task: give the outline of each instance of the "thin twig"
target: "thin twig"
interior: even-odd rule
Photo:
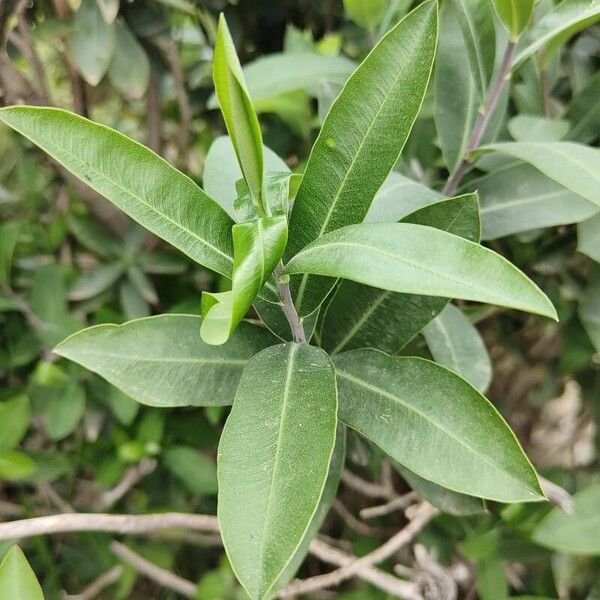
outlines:
[[[192,582],[180,577],[173,573],[154,564],[141,556],[123,544],[113,541],[110,545],[110,550],[118,557],[132,567],[138,572],[164,587],[178,593],[187,598],[197,598],[196,591],[197,586]]]
[[[410,600],[416,600],[421,597],[414,583],[403,581],[381,570],[371,566],[362,567],[362,568],[357,572],[357,576],[361,579],[396,597],[403,598]],[[316,539],[311,544],[310,549],[310,553],[322,561],[336,566],[341,567],[354,563],[357,559],[357,557],[330,546],[320,539]]]
[[[81,593],[73,595],[66,594],[63,596],[63,600],[93,600],[106,589],[118,581],[123,573],[123,567],[120,565],[116,565],[101,575],[89,584]]]
[[[448,196],[453,195],[456,191],[469,166],[469,153],[480,145],[482,139],[486,131],[495,109],[510,78],[512,62],[516,47],[516,42],[511,40],[507,45],[500,70],[487,99],[480,111],[477,118],[469,140],[465,154],[449,177],[443,190],[443,193]]]
[[[396,494],[387,487],[378,483],[371,482],[363,479],[349,471],[345,470],[342,474],[342,479],[343,483],[353,490],[358,492],[364,496],[369,498],[391,500],[395,498]]]
[[[567,491],[560,486],[549,480],[540,476],[538,476],[543,491],[549,501],[560,507],[563,511],[569,515],[572,515],[574,511],[574,507],[572,497]]]
[[[346,525],[352,530],[362,536],[369,537],[376,537],[381,535],[385,530],[373,527],[357,519],[351,512],[339,499],[335,499],[332,506],[334,510]]]
[[[127,470],[119,483],[113,488],[104,492],[97,501],[94,508],[101,511],[105,511],[110,509],[132,489],[140,481],[155,470],[158,462],[154,459],[144,459],[138,464],[132,467]]]
[[[362,509],[359,514],[360,518],[365,519],[370,519],[387,515],[399,510],[403,510],[418,498],[417,494],[413,491],[397,497],[382,505],[375,506]]]
[[[162,131],[161,104],[159,78],[153,71],[150,75],[146,99],[146,106],[147,110],[146,119],[147,127],[146,140],[148,147],[158,154],[161,155]]]
[[[329,573],[308,578],[290,584],[283,593],[281,597],[289,597],[294,595],[307,594],[322,589],[336,586],[357,574],[363,567],[371,566],[385,560],[397,552],[417,535],[439,511],[429,504],[425,502],[414,511],[413,518],[406,526],[381,546],[372,552],[356,560]]]
[[[0,523],[0,540],[14,539],[31,537],[39,535],[78,532],[102,531],[123,534],[145,534],[157,530],[173,528],[183,528],[203,531],[218,532],[218,524],[216,516],[181,513],[167,513],[144,515],[118,515],[91,513],[67,513]]]
[[[76,512],[72,505],[61,497],[52,486],[52,485],[47,482],[42,482],[37,486],[41,493],[45,495],[56,508],[60,510],[64,513],[74,513]]]
[[[301,343],[306,343],[306,338],[305,331],[294,304],[289,285],[289,282],[284,279],[282,281],[283,273],[283,265],[281,262],[274,271],[274,275],[276,279],[278,291],[283,304],[282,308],[292,332],[294,341]]]

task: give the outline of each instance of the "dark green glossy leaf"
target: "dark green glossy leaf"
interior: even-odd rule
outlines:
[[[240,381],[232,411],[225,426],[219,447],[218,472],[219,482],[218,515],[225,548],[235,573],[253,600],[272,598],[282,583],[281,578],[303,543],[323,496],[335,443],[337,420],[337,396],[334,367],[325,352],[309,345],[289,343],[272,347],[253,357],[245,369]]]
[[[376,444],[395,460],[422,477],[456,492],[506,502],[535,501],[543,498],[536,474],[511,430],[491,403],[464,380],[439,365],[422,359],[392,357],[376,350],[355,350],[335,357],[340,403],[340,419]]]
[[[163,315],[137,320],[121,325],[99,325],[79,332],[64,341],[55,349],[55,353],[70,359],[95,372],[139,402],[153,406],[215,406],[231,404],[239,378],[246,363],[255,353],[271,345],[275,340],[267,330],[242,323],[227,344],[219,347],[210,346],[202,342],[199,335],[201,321],[199,317],[188,315]]]

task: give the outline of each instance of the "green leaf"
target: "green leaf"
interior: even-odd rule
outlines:
[[[203,292],[202,297],[202,309],[203,319],[201,329],[201,337],[207,344],[218,345],[225,343],[251,307],[255,298],[281,259],[287,242],[287,216],[275,216],[261,218],[233,226],[234,259],[232,291],[217,293]]]
[[[74,174],[111,201],[139,223],[201,264],[230,278],[233,263],[231,233],[232,222],[225,212],[190,179],[175,169],[153,152],[116,131],[60,109],[20,106],[0,109],[0,119],[46,151]]]
[[[200,495],[215,495],[217,492],[217,474],[214,462],[196,450],[192,448],[184,446],[174,446],[169,448],[165,451],[164,458],[167,468],[177,476],[181,481],[193,494]]]
[[[582,221],[578,224],[578,243],[577,250],[585,254],[600,264],[600,211],[589,219]]]
[[[236,189],[236,184],[243,176],[241,169],[237,160],[232,141],[228,136],[222,136],[215,139],[210,148],[205,160],[203,179],[204,188],[209,195],[216,200],[227,213],[236,221],[237,217],[234,207],[234,203],[238,196]],[[289,168],[283,160],[265,145],[263,149],[265,174],[269,172],[289,172]]]
[[[354,62],[343,56],[327,56],[319,54],[306,52],[288,52],[271,54],[259,58],[245,65],[243,69],[244,78],[251,98],[257,112],[265,110],[273,99],[283,97],[295,92],[302,91],[313,92],[324,83],[343,85],[357,66]],[[216,108],[218,103],[215,95],[208,100],[208,108]]]
[[[514,163],[498,169],[478,179],[471,180],[465,190],[478,190],[481,206],[482,240],[494,239],[529,230],[578,222],[586,219],[598,212],[598,207],[554,181],[529,164]]]
[[[526,34],[513,63],[513,68],[517,67],[540,50],[543,49],[544,60],[546,64],[554,52],[569,40],[572,36],[600,20],[600,0],[563,0],[560,4],[534,24]],[[513,3],[519,4],[521,0],[512,0]],[[524,0],[523,4],[527,3],[533,0]]]
[[[417,210],[445,198],[442,194],[395,172],[391,172],[375,196],[364,222],[396,222]]]
[[[245,369],[240,381],[232,411],[224,428],[219,447],[218,472],[219,482],[218,515],[225,548],[236,575],[253,600],[272,598],[277,593],[281,575],[285,571],[300,547],[317,510],[324,491],[336,437],[337,397],[334,367],[325,352],[312,346],[290,343],[271,347],[251,359]]]
[[[151,312],[150,307],[146,301],[139,293],[136,287],[128,280],[123,280],[119,286],[119,298],[124,317],[127,321],[149,316]]]
[[[125,265],[121,263],[115,263],[113,264],[103,264],[79,276],[73,284],[69,292],[69,299],[73,301],[80,301],[89,299],[94,297],[110,288],[124,273],[126,269]]]
[[[388,0],[343,0],[344,7],[349,17],[357,24],[367,29],[372,30],[379,24],[386,12],[388,5]]]
[[[379,351],[365,349],[341,354],[335,358],[340,404],[340,419],[348,425],[375,443],[395,460],[422,477],[456,492],[504,502],[536,501],[543,498],[536,474],[511,430],[491,403],[474,388],[458,376],[442,367],[424,359],[391,357]]]
[[[26,454],[13,450],[2,450],[0,453],[0,480],[16,481],[28,476],[36,469],[36,465],[33,459]]]
[[[17,242],[22,223],[19,221],[13,221],[11,220],[0,225],[0,285],[7,285],[10,281],[10,274],[14,252]]]
[[[583,555],[600,555],[600,520],[598,516],[598,507],[600,503],[600,484],[595,484],[573,496],[573,514],[569,515],[557,506],[540,522],[533,532],[532,539],[536,543],[561,553]]]
[[[528,163],[553,180],[600,207],[600,150],[571,142],[547,142],[543,143],[525,142],[506,142],[486,145],[474,151],[473,156],[477,156],[490,152],[499,152]]]
[[[600,134],[600,103],[596,100],[600,95],[600,72],[588,79],[584,87],[576,93],[567,107],[564,117],[567,121],[571,123],[571,128],[567,136],[570,140],[585,144],[588,144],[596,139]]]
[[[427,1],[418,6],[384,37],[349,79],[330,111],[312,150],[291,216],[289,242],[286,254],[288,259],[309,243],[325,233],[363,220],[375,195],[396,163],[421,107],[431,72],[437,42],[437,2]],[[305,316],[313,312],[323,301],[331,289],[332,283],[305,276],[292,282],[299,314]]]
[[[309,273],[347,279],[375,287],[398,292],[465,299],[510,307],[557,319],[556,311],[548,298],[537,286],[513,265],[496,253],[475,243],[430,227],[405,223],[377,223],[349,226],[327,234],[308,246],[293,258],[286,267],[285,273]]]
[[[116,18],[119,11],[120,5],[120,0],[96,0],[98,6],[106,23],[112,23]]]
[[[49,394],[47,405],[44,408],[44,414],[47,433],[51,440],[56,441],[62,440],[70,435],[77,427],[83,416],[85,411],[86,401],[85,391],[80,384],[76,382],[72,382],[60,390],[60,394]]]
[[[492,367],[490,358],[483,340],[475,327],[462,311],[449,303],[442,312],[423,329],[423,334],[434,359],[439,363],[458,374],[480,391],[485,392],[490,384],[492,376]]]
[[[121,253],[121,249],[116,239],[94,218],[87,216],[81,216],[69,215],[68,220],[69,229],[78,242],[91,251],[104,258],[114,258]]]
[[[530,20],[535,0],[494,0],[494,4],[497,12],[501,20],[509,32],[512,40],[515,41],[519,38],[527,26]]]
[[[43,593],[35,575],[23,553],[18,546],[13,546],[7,553],[0,564],[0,597],[12,600],[44,600]]]
[[[529,142],[549,142],[558,141],[565,137],[569,130],[570,126],[569,121],[550,119],[533,115],[520,114],[514,117],[509,121],[508,126],[509,132],[514,139],[518,141]]]
[[[27,431],[31,414],[29,400],[26,395],[22,394],[6,400],[0,403],[0,451],[14,449],[21,442]]]
[[[444,308],[449,299],[396,293],[343,280],[324,311],[320,334],[322,347],[332,354],[356,348],[374,347],[392,354],[397,352],[407,343],[432,319]],[[438,228],[469,239],[477,240],[479,236],[479,224],[478,203],[476,194],[438,201],[405,217],[404,221]]]
[[[240,166],[249,187],[254,202],[260,205],[262,193],[262,182],[264,167],[262,136],[257,116],[252,105],[239,60],[224,15],[220,15],[213,62],[213,76],[216,92],[229,135],[233,143]]]
[[[162,315],[138,320],[121,325],[100,325],[78,332],[60,344],[54,351],[100,375],[128,395],[143,404],[160,407],[189,406],[215,406],[231,404],[243,367],[252,356],[275,341],[268,331],[243,322],[227,344],[217,348],[203,343],[199,336],[200,318],[189,315]]]
[[[142,98],[147,90],[150,76],[150,62],[145,51],[125,22],[118,20],[115,25],[116,29],[116,48],[108,70],[108,75],[111,82],[121,93],[132,98]]]
[[[600,270],[597,266],[595,272],[591,278],[589,283],[579,304],[579,316],[594,346],[596,352],[600,352]]]
[[[72,57],[82,76],[89,85],[96,86],[102,80],[108,69],[114,53],[116,42],[116,38],[114,24],[106,22],[95,0],[83,0],[74,17],[73,28],[70,40]]]
[[[495,56],[495,30],[492,6],[489,0],[452,0],[455,15],[461,28],[469,62],[469,69],[475,83],[479,97],[483,98],[488,88],[494,68]]]
[[[395,467],[403,478],[413,490],[422,498],[442,511],[457,516],[468,516],[483,513],[485,509],[482,500],[468,495],[458,493],[438,485],[419,476],[400,464],[395,463]]]

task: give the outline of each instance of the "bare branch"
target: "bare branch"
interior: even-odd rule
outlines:
[[[190,581],[180,577],[173,573],[154,564],[133,551],[123,544],[113,541],[110,545],[111,551],[122,560],[128,564],[141,574],[156,582],[163,587],[173,590],[187,598],[196,598],[196,585]]]
[[[61,514],[14,521],[0,524],[0,540],[14,539],[30,537],[39,535],[89,531],[99,531],[123,534],[145,534],[157,530],[173,528],[182,528],[212,532],[218,532],[218,524],[216,516],[179,513],[168,513],[144,515],[116,515],[92,513],[66,513]]]
[[[93,600],[106,589],[118,581],[123,573],[123,567],[120,565],[116,565],[101,575],[87,586],[81,593],[74,595],[65,594],[62,600]]]
[[[349,471],[345,470],[342,474],[342,480],[345,485],[367,497],[372,498],[391,500],[395,498],[397,495],[386,486],[368,481],[363,479]]]
[[[412,520],[401,530],[381,546],[372,552],[356,560],[329,573],[312,577],[292,583],[282,594],[282,597],[289,597],[295,595],[310,593],[321,589],[335,586],[356,575],[362,567],[371,566],[385,560],[394,554],[411,541],[439,511],[425,501],[414,511]]]
[[[105,491],[98,500],[95,507],[98,510],[104,511],[111,508],[145,477],[154,471],[158,462],[154,459],[144,459],[138,464],[128,469],[119,483],[112,489]]]
[[[382,505],[365,508],[360,511],[359,516],[363,519],[369,519],[387,515],[399,510],[403,510],[406,508],[418,498],[417,494],[413,491],[397,497]]]

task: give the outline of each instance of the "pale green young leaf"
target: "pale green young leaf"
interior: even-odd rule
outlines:
[[[120,92],[132,98],[142,98],[147,90],[150,76],[150,62],[144,49],[124,21],[118,20],[115,25],[116,31],[116,47],[108,71],[108,75],[111,82]]]
[[[513,62],[513,67],[519,66],[526,60],[541,50],[546,63],[555,51],[568,41],[572,36],[600,20],[600,0],[563,0],[551,11],[533,25],[524,37],[523,42]],[[516,4],[529,2],[531,0],[508,0]]]
[[[537,286],[513,265],[500,255],[476,243],[431,227],[404,223],[370,223],[345,227],[325,235],[302,250],[286,266],[285,273],[309,273],[346,279],[392,291],[477,301],[513,308],[556,319],[556,312],[551,302]]]
[[[346,225],[363,221],[375,195],[396,163],[421,107],[430,76],[437,43],[437,2],[428,1],[421,4],[394,27],[378,44],[350,78],[331,109],[312,150],[290,219],[290,241],[286,255],[289,259],[303,247],[323,234]],[[333,283],[304,276],[291,281],[300,317],[312,313],[323,301],[331,289]]]
[[[595,484],[573,496],[573,514],[568,514],[559,507],[555,507],[539,524],[533,532],[532,539],[536,543],[561,553],[581,555],[600,555],[600,520],[598,516],[598,508],[600,504],[600,484]]]
[[[38,107],[17,106],[0,109],[0,119],[40,147],[87,184],[112,202],[139,223],[201,264],[227,277],[231,276],[233,261],[231,230],[232,222],[228,215],[190,179],[147,148],[111,129],[64,110]]]
[[[438,485],[428,480],[421,477],[398,463],[393,464],[396,469],[408,484],[420,497],[439,509],[444,512],[457,516],[466,516],[483,513],[485,509],[482,499],[458,493]]]
[[[203,178],[203,186],[208,195],[215,199],[234,221],[237,217],[234,208],[234,203],[238,196],[236,189],[236,183],[244,176],[237,160],[232,141],[228,136],[220,136],[211,145],[205,160]],[[289,168],[283,160],[265,145],[263,149],[264,161],[264,172],[289,172]]]
[[[61,343],[55,350],[57,354],[78,363],[96,373],[142,404],[163,407],[186,406],[217,406],[231,404],[239,378],[246,363],[254,354],[275,342],[275,338],[265,329],[242,323],[227,344],[219,347],[210,346],[201,341],[199,334],[201,321],[199,317],[188,315],[162,315],[129,322],[123,325],[100,325],[78,332]]]
[[[458,374],[480,391],[485,392],[490,384],[492,376],[492,367],[490,358],[483,340],[475,327],[462,311],[449,303],[442,312],[425,326],[423,333],[428,346],[435,360],[439,363]]]
[[[577,231],[578,235],[578,243],[577,247],[578,251],[588,256],[600,264],[600,211],[594,216],[582,221],[578,225]]]
[[[56,394],[48,394],[47,402],[43,407],[44,418],[46,427],[46,431],[50,439],[54,441],[59,441],[70,435],[77,427],[83,416],[85,411],[86,402],[85,389],[78,383],[73,381],[63,388]]]
[[[281,98],[291,93],[301,91],[312,92],[323,84],[330,84],[343,85],[357,66],[354,62],[343,56],[331,56],[323,55],[312,52],[285,52],[262,56],[244,66],[243,73],[250,96],[255,107],[258,112],[275,98]],[[216,95],[208,99],[208,108],[216,108],[218,104]]]
[[[340,419],[376,444],[395,460],[423,478],[456,492],[504,502],[536,501],[544,499],[536,474],[513,433],[492,404],[473,387],[457,375],[434,363],[423,359],[392,357],[376,350],[364,349],[341,354],[335,358],[340,404]]]
[[[305,344],[288,343],[272,347],[253,357],[245,368],[237,390],[234,405],[223,432],[219,446],[218,471],[219,484],[218,515],[225,548],[236,575],[253,600],[271,599],[277,593],[282,573],[287,570],[304,541],[323,496],[335,443],[337,422],[337,393],[334,367],[326,352]]]
[[[343,0],[344,7],[349,17],[357,24],[367,29],[372,30],[378,25],[384,16],[388,5],[388,0]]]
[[[0,450],[0,480],[17,481],[27,477],[35,471],[36,465],[33,459],[25,453],[13,450]]]
[[[528,142],[509,142],[489,144],[475,150],[472,156],[477,156],[491,152],[499,152],[530,164],[544,174],[563,186],[600,207],[600,150],[583,145],[564,141],[566,142],[546,142],[542,143]]]
[[[0,564],[0,598],[15,600],[44,600],[44,595],[35,575],[23,553],[18,546],[13,546],[6,554]]]
[[[535,0],[494,0],[494,4],[497,12],[501,20],[509,32],[512,40],[517,41],[527,26],[530,20]]]
[[[115,28],[113,23],[106,22],[95,0],[83,0],[74,17],[73,28],[70,38],[71,54],[82,76],[89,85],[96,86],[102,80],[108,69],[114,53],[116,42]]]
[[[240,166],[255,202],[260,204],[261,200],[264,166],[262,136],[257,116],[252,104],[233,41],[223,14],[220,15],[213,62],[213,78],[216,92],[229,135],[233,143]]]
[[[510,134],[516,141],[529,142],[549,142],[558,141],[565,137],[569,131],[570,125],[568,121],[562,120],[550,119],[534,115],[521,114],[512,118],[508,123],[508,129]]]
[[[469,68],[477,89],[478,97],[483,98],[488,88],[494,68],[495,59],[496,39],[493,12],[490,0],[452,0],[455,14],[461,29],[469,63]]]
[[[396,222],[417,210],[440,200],[444,198],[442,194],[426,186],[400,174],[392,171],[375,196],[368,212],[364,220],[366,222]]]
[[[589,218],[598,212],[597,206],[549,178],[531,165],[518,162],[507,165],[469,182],[465,189],[478,191],[481,205],[482,239],[486,240],[498,238],[535,229],[579,222]]]
[[[185,446],[172,446],[165,451],[164,456],[165,465],[193,494],[200,495],[215,495],[218,489],[216,467],[214,461],[205,456],[193,448]]]
[[[216,293],[203,292],[202,297],[202,314],[201,337],[207,343],[213,345],[225,344],[251,307],[254,300],[282,257],[287,241],[287,216],[272,216],[233,225],[234,261],[231,291]]]
[[[12,450],[20,443],[28,429],[31,413],[29,400],[26,395],[22,394],[17,396],[0,402],[0,451],[5,450]]]
[[[394,354],[407,343],[432,319],[444,308],[449,299],[391,292],[349,281],[342,281],[325,309],[321,323],[320,338],[322,347],[332,354],[361,347],[373,347]],[[431,226],[473,240],[479,240],[479,224],[478,203],[476,193],[440,201],[418,210],[405,217],[402,221]]]

